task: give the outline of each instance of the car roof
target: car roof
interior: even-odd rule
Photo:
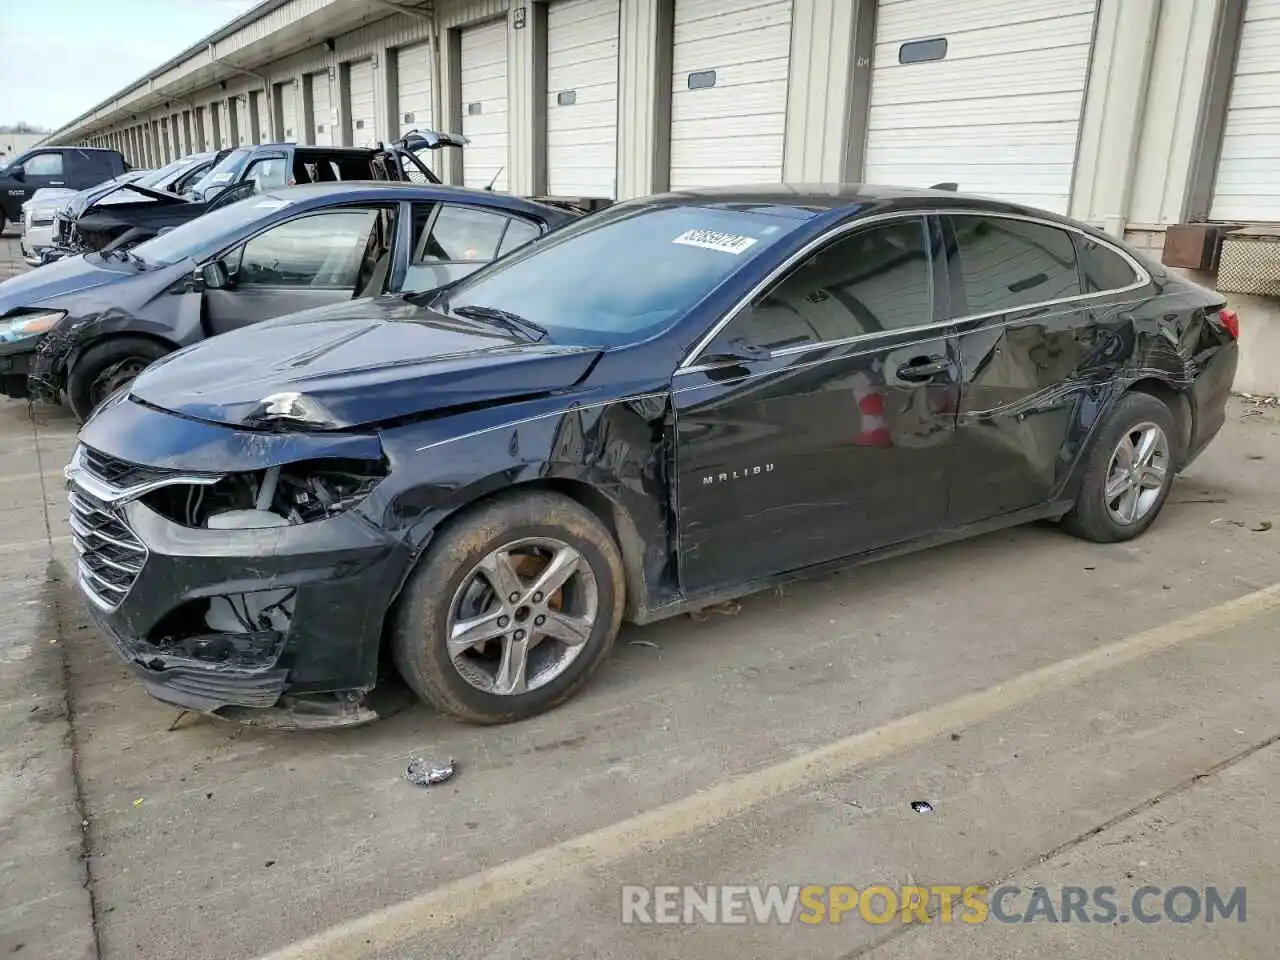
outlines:
[[[352,201],[421,200],[454,201],[532,214],[545,218],[566,219],[572,215],[561,208],[506,194],[448,185],[424,184],[405,181],[366,181],[347,180],[341,181],[304,184],[265,191],[260,195],[292,203],[310,203],[319,204],[336,196]]]
[[[630,202],[635,204],[719,206],[746,209],[777,208],[763,211],[808,218],[832,211],[883,212],[896,209],[939,209],[956,208],[1020,214],[1081,226],[1069,218],[1042,209],[983,196],[949,190],[860,183],[784,183],[698,188],[670,192]]]

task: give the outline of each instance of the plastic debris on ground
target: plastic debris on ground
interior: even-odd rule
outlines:
[[[921,800],[912,801],[910,805],[913,811],[918,813],[925,814],[934,812],[934,807],[930,802]]]
[[[456,774],[455,761],[451,758],[442,766],[433,766],[427,763],[424,759],[415,757],[410,759],[404,774],[404,778],[411,783],[424,787],[428,787],[448,781]]]

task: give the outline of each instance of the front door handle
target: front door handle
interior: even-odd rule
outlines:
[[[896,375],[900,380],[917,382],[928,380],[939,374],[947,371],[950,367],[950,361],[944,358],[928,358],[920,362],[908,363],[898,367]]]
[[[65,182],[63,181],[50,181],[50,186],[63,186]]]

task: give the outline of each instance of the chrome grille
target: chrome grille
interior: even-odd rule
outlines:
[[[114,488],[122,490],[166,479],[174,475],[174,471],[140,465],[104,454],[86,446],[82,448],[81,464],[90,474]]]
[[[80,557],[78,565],[81,583],[89,597],[105,608],[114,609],[124,600],[142,569],[147,557],[147,550],[113,509],[74,485],[69,490],[70,511],[69,518],[75,548]]]

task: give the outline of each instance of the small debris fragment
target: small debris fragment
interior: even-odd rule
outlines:
[[[1193,498],[1170,501],[1175,504],[1221,504],[1227,502],[1225,498],[1212,498],[1207,497],[1203,498]]]
[[[424,759],[415,757],[410,760],[404,775],[405,779],[416,785],[427,787],[444,782],[452,778],[455,773],[455,760],[451,757],[444,766],[436,767],[430,766]]]
[[[1086,571],[1092,571],[1096,570],[1096,566],[1085,566],[1083,569]]]
[[[1228,524],[1243,528],[1245,526],[1244,522],[1228,518],[1216,518],[1211,521],[1211,525],[1220,524]]]
[[[1251,532],[1266,532],[1272,529],[1273,525],[1272,521],[1262,521],[1257,525],[1250,528]]]
[[[1259,455],[1253,454],[1255,455],[1248,455],[1247,459],[1251,460],[1260,461],[1265,460],[1265,456]]]
[[[265,868],[269,868],[275,865],[276,860],[267,860],[264,864]]]
[[[144,798],[139,797],[133,800],[131,804],[135,807],[139,806],[144,802]]]
[[[172,732],[177,729],[182,720],[188,715],[189,711],[185,710],[181,710],[177,715],[168,728],[168,731]]]
[[[206,794],[206,798],[207,800],[212,799],[213,795],[214,795],[213,792],[207,792]]]
[[[959,742],[962,736],[959,732],[954,732],[950,734],[950,738],[952,742]]]
[[[922,814],[934,813],[934,807],[930,802],[922,800],[911,801],[910,807],[913,811]]]
[[[1162,590],[1164,591],[1168,591],[1172,589],[1170,585],[1166,584],[1162,584]]]
[[[49,645],[53,645],[58,642],[57,638],[53,638],[48,641]]]
[[[731,600],[712,605],[690,613],[689,616],[696,621],[702,622],[706,620],[709,614],[714,613],[726,616],[733,616],[739,613],[742,608],[741,603],[737,600]]]
[[[648,648],[657,650],[661,650],[662,648],[658,643],[647,640],[633,640],[628,642],[628,646],[634,646]]]

